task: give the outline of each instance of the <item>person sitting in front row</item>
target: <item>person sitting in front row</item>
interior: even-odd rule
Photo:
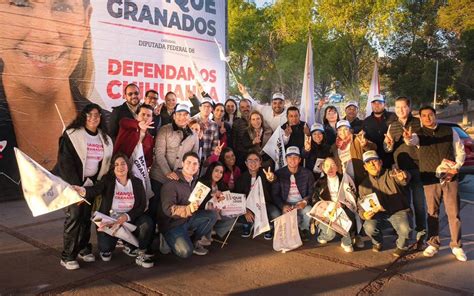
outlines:
[[[131,169],[131,165],[127,156],[122,153],[117,153],[112,159],[111,164],[112,168],[109,174],[95,185],[86,187],[82,187],[74,186],[74,189],[83,197],[92,202],[95,196],[102,195],[102,199],[99,207],[98,212],[108,215],[117,220],[112,227],[116,227],[121,226],[124,222],[129,222],[137,227],[134,233],[137,237],[139,243],[136,260],[136,264],[145,268],[150,268],[154,265],[150,248],[152,241],[154,229],[152,219],[144,213],[147,201],[142,180],[132,175]],[[102,261],[110,261],[117,242],[118,238],[101,231],[97,231],[98,246]]]
[[[210,244],[209,238],[212,230],[217,220],[217,215],[215,211],[203,210],[199,210],[199,204],[196,202],[190,203],[188,200],[195,185],[194,177],[199,170],[199,156],[194,152],[188,152],[183,155],[182,162],[182,170],[177,172],[178,179],[169,181],[162,186],[161,191],[161,202],[158,208],[158,224],[166,242],[173,253],[180,257],[185,258],[190,257],[193,253],[197,255],[206,255],[209,251],[203,247]],[[188,232],[193,231],[192,238]]]
[[[369,150],[363,154],[364,168],[368,172],[368,176],[363,180],[359,186],[360,199],[370,194],[375,193],[380,204],[381,208],[364,211],[360,206],[359,215],[365,220],[363,227],[367,235],[371,238],[373,245],[372,250],[377,253],[382,249],[383,237],[381,228],[381,224],[384,220],[390,222],[398,236],[396,243],[396,248],[393,254],[396,258],[402,256],[407,249],[406,242],[408,240],[411,229],[409,223],[409,214],[410,210],[405,192],[403,187],[407,185],[409,180],[409,174],[405,171],[395,169],[390,171],[382,167],[382,161],[374,150]]]
[[[291,146],[286,149],[286,156],[287,166],[281,168],[275,172],[276,181],[272,184],[273,199],[276,206],[284,213],[285,213],[297,208],[298,214],[299,227],[300,229],[302,238],[305,242],[310,239],[310,233],[309,229],[310,225],[310,217],[306,213],[310,212],[311,208],[310,204],[313,193],[314,179],[312,172],[300,165],[301,160],[299,147]]]

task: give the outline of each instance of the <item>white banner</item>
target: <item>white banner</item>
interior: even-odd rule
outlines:
[[[219,209],[222,216],[231,217],[236,217],[242,215],[246,213],[246,198],[244,194],[235,193],[228,191],[223,192],[225,199],[219,202],[218,202],[216,198],[214,197],[207,203],[206,207],[214,208]]]
[[[246,207],[254,213],[254,230],[253,239],[260,234],[269,231],[271,228],[268,219],[264,194],[262,182],[260,177],[258,177],[256,182],[249,193],[247,198]]]
[[[292,210],[282,215],[274,220],[274,228],[273,249],[276,251],[281,251],[284,253],[291,250],[295,249],[299,247],[303,244],[299,233],[297,213],[297,210]]]
[[[17,148],[14,148],[16,158],[18,165],[24,197],[34,217],[52,212],[83,200],[75,190],[66,182],[59,177],[52,174]]]
[[[143,94],[149,89],[157,90],[162,100],[168,91],[174,91],[179,99],[186,97],[186,89],[195,90],[195,80],[204,80],[204,89],[209,92],[212,98],[224,102],[226,82],[225,62],[221,61],[219,50],[215,43],[214,38],[224,48],[226,47],[225,30],[225,17],[226,1],[211,0],[201,1],[185,1],[177,0],[167,1],[131,0],[127,1],[109,0],[91,0],[93,11],[91,21],[91,27],[95,73],[95,90],[108,108],[122,103],[123,87],[132,82],[137,83]],[[194,70],[193,61],[199,70],[199,74]]]
[[[342,208],[338,208],[335,202],[322,200],[316,203],[311,210],[307,215],[310,217],[327,226],[343,236],[347,236],[351,227],[352,227],[352,222]]]
[[[315,121],[315,113],[314,82],[313,55],[311,36],[309,36],[308,41],[306,55],[305,67],[304,71],[302,93],[301,97],[300,110],[301,114],[300,119],[306,122],[310,128]]]
[[[267,154],[274,160],[275,164],[275,171],[287,165],[286,160],[286,156],[283,137],[284,130],[280,127],[275,130],[270,138],[262,150]]]
[[[372,77],[368,95],[368,98],[366,108],[366,117],[370,116],[372,112],[371,99],[373,99],[375,96],[380,95],[380,85],[378,71],[378,67],[377,62],[375,62]]]
[[[126,222],[119,227],[113,223],[117,221],[111,217],[97,211],[95,211],[92,217],[92,221],[98,226],[97,230],[105,233],[111,236],[119,238],[137,247],[139,244],[137,238],[131,233],[137,229],[135,225]]]
[[[143,183],[147,200],[148,200],[154,196],[151,186],[151,184],[145,158],[143,151],[143,146],[140,141],[136,146],[131,156],[132,168],[132,172],[136,177],[141,179]]]

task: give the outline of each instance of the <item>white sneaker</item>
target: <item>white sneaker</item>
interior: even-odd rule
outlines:
[[[438,249],[430,245],[430,246],[427,247],[423,252],[423,256],[428,257],[433,257],[436,253],[437,255]]]
[[[326,244],[329,242],[327,240],[321,239],[318,237],[317,240],[319,244]]]
[[[60,262],[61,266],[65,267],[68,270],[75,270],[80,268],[80,267],[77,261],[73,260],[71,261],[67,261],[61,260]]]
[[[194,254],[201,256],[207,255],[209,251],[203,247],[200,243],[196,242],[193,251]]]
[[[353,246],[351,245],[347,246],[341,243],[341,246],[344,251],[344,252],[349,253],[355,252],[354,251]]]
[[[96,259],[95,256],[91,253],[87,254],[84,255],[78,254],[78,258],[84,261],[85,262],[95,262]]]
[[[452,248],[452,252],[455,256],[457,260],[464,262],[467,261],[467,257],[465,253],[462,248],[457,247],[453,247],[455,248]]]
[[[144,251],[143,252],[139,252],[135,260],[136,264],[142,267],[146,268],[150,268],[154,266],[154,263],[152,259],[147,257]]]

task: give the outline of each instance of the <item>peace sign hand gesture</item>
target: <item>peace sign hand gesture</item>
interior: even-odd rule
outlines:
[[[275,180],[275,176],[273,172],[271,171],[271,167],[268,167],[268,170],[263,169],[263,171],[266,177],[269,182],[273,182]]]
[[[410,141],[412,138],[412,128],[411,125],[408,129],[404,128],[403,129],[403,137],[405,140]]]
[[[367,145],[367,139],[365,137],[365,131],[361,130],[357,135],[358,138],[360,143],[361,143],[361,146],[364,147]]]
[[[226,144],[224,143],[221,144],[219,140],[218,143],[216,147],[214,149],[214,153],[216,156],[220,156],[221,153],[224,145]]]
[[[306,136],[305,134],[305,138],[304,147],[305,151],[309,152],[311,149],[311,138],[310,136]]]

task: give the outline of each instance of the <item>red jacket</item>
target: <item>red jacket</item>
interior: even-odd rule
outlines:
[[[119,123],[119,131],[116,140],[114,144],[114,149],[113,153],[121,152],[125,154],[130,158],[140,138],[140,131],[137,120],[133,119],[126,118],[122,118]],[[147,167],[151,167],[153,160],[153,155],[154,141],[152,135],[147,132],[142,142],[144,154],[146,162]]]

